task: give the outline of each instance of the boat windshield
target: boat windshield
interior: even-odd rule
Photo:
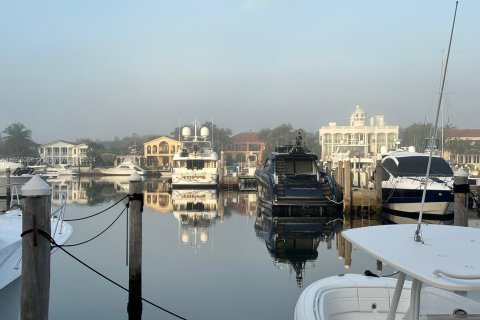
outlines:
[[[382,166],[394,176],[396,177],[409,176],[425,176],[428,163],[428,157],[424,156],[411,156],[407,157],[400,157],[396,159],[399,161],[398,167],[392,159],[387,159],[383,162]],[[433,157],[431,161],[430,176],[442,176],[446,177],[453,176],[453,172],[451,168],[448,164],[443,158],[437,157]]]
[[[288,175],[316,175],[317,173],[317,169],[314,161],[310,159],[286,159],[285,162],[285,174]]]

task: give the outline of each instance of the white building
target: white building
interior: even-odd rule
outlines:
[[[88,145],[84,144],[76,144],[68,142],[61,140],[56,140],[56,141],[46,144],[39,146],[40,163],[45,164],[67,164],[76,166],[81,165],[87,164],[87,155]]]
[[[372,116],[369,120],[369,125],[366,124],[366,112],[357,105],[350,118],[350,125],[346,126],[337,126],[336,123],[331,123],[327,126],[323,126],[319,129],[320,143],[322,151],[322,158],[324,161],[329,160],[342,159],[347,157],[370,158],[375,157],[377,153],[383,152],[395,148],[396,141],[398,140],[399,126],[389,126],[385,125],[384,116],[380,115]]]

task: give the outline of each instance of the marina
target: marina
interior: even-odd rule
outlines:
[[[328,219],[311,223],[305,220],[283,227],[259,219],[256,193],[223,190],[217,191],[205,189],[181,189],[172,193],[161,178],[145,178],[145,187],[143,221],[143,296],[188,319],[242,319],[246,316],[253,319],[291,319],[296,302],[303,288],[321,278],[347,272],[361,273],[366,270],[376,270],[376,260],[348,246],[338,234],[346,228],[380,224],[374,213],[351,218],[344,215],[340,220]],[[50,319],[71,319],[115,317],[126,317],[127,294],[89,270],[60,250],[52,256],[52,268],[55,272],[51,279],[50,300]],[[85,217],[109,208],[128,193],[128,189],[118,187],[118,180],[105,177],[77,177],[67,180],[50,180],[55,195],[61,191],[65,192],[67,201],[65,220]],[[125,265],[126,218],[120,218],[107,232],[93,242],[65,249],[84,262],[125,286],[128,281],[128,269]],[[70,222],[75,231],[67,244],[79,243],[98,234],[110,224],[124,207],[124,200],[112,210],[88,220]],[[142,319],[176,318],[144,303]],[[15,283],[1,294],[19,294],[19,282]],[[93,291],[107,298],[101,304],[89,293]],[[471,212],[469,226],[478,227],[479,221]],[[393,271],[385,266],[381,272],[388,274]],[[209,301],[214,298],[218,301],[212,309]],[[186,305],[181,302],[186,299],[193,302]],[[75,315],[70,314],[73,307]]]

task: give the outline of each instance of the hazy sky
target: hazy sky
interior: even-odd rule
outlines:
[[[348,1],[298,0],[152,0],[12,1],[0,0],[0,131],[13,122],[20,122],[30,129],[34,140],[42,144],[56,139],[73,140],[77,138],[111,139],[132,134],[167,134],[179,123],[213,120],[219,127],[231,128],[236,133],[276,126],[285,122],[312,132],[331,121],[346,125],[357,103],[370,115],[384,114],[387,124],[406,126],[414,122],[434,121],[438,97],[442,56],[446,56],[455,5],[455,0]],[[459,5],[447,77],[445,120],[460,128],[480,128],[480,0],[462,0]]]

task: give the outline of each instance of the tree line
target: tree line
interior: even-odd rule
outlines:
[[[95,160],[95,165],[109,165],[113,163],[117,155],[124,155],[130,153],[135,145],[138,153],[143,153],[143,143],[156,138],[160,135],[139,135],[135,133],[120,139],[116,137],[111,141],[103,141],[88,139],[77,139],[74,143],[84,143],[88,145],[87,157]],[[38,158],[38,144],[32,140],[32,132],[21,123],[17,122],[9,125],[0,133],[0,158]],[[291,124],[287,123],[273,128],[260,129],[257,134],[258,138],[266,144],[265,155],[269,155],[278,145],[293,144],[298,130],[302,131],[304,145],[314,153],[320,155],[319,132],[308,132],[300,128],[294,128]],[[423,150],[425,146],[425,138],[432,138],[433,125],[429,123],[414,123],[408,127],[400,129],[401,146],[413,146],[418,150]],[[214,150],[218,153],[227,149],[228,145],[232,143],[232,129],[219,127],[211,122],[205,122],[196,127],[199,131],[201,127],[209,128]],[[446,143],[443,148],[455,154],[469,153],[474,154],[480,154],[480,143],[468,140],[447,139],[449,131],[454,126],[448,125],[443,130]],[[174,139],[179,139],[182,127],[189,126],[193,132],[193,124],[185,124],[173,129],[168,136]],[[436,138],[441,141],[442,132],[438,130]]]

